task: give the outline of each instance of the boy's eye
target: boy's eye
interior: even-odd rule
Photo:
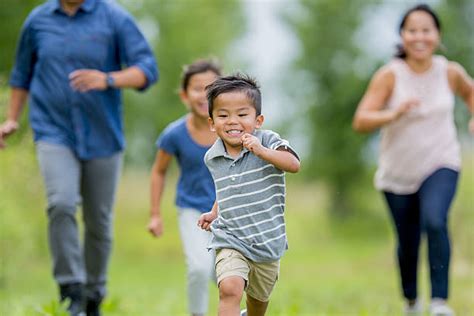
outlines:
[[[223,118],[227,117],[227,115],[225,114],[219,114],[218,117]]]
[[[240,117],[244,117],[248,115],[249,114],[244,113],[242,114],[237,115]]]

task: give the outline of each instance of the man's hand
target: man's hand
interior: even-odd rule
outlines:
[[[107,90],[107,74],[103,72],[97,70],[89,69],[81,69],[72,72],[69,76],[70,86],[75,90],[82,92],[87,92],[93,90]]]
[[[470,120],[469,123],[469,129],[470,133],[474,135],[474,115],[473,115]]]
[[[150,221],[148,225],[148,231],[155,237],[160,237],[163,233],[163,224],[161,216],[155,215],[150,218]]]
[[[19,127],[19,123],[13,120],[7,120],[2,124],[0,126],[0,149],[5,148],[6,146],[5,141],[6,137],[7,137],[15,132]]]
[[[213,221],[217,218],[217,214],[211,211],[203,214],[200,217],[197,224],[201,229],[205,230],[210,231],[210,226]]]

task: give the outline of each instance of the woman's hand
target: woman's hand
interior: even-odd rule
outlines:
[[[417,99],[410,99],[403,102],[401,103],[399,107],[395,110],[395,115],[394,120],[398,119],[399,118],[420,105],[420,101]]]

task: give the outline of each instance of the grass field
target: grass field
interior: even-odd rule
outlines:
[[[300,315],[304,316],[323,315],[399,315],[402,307],[395,266],[394,245],[388,214],[379,194],[368,184],[360,189],[358,196],[367,205],[366,209],[342,221],[330,220],[324,187],[317,184],[303,184],[288,175],[288,202],[286,216],[290,249],[282,259],[280,279],[271,299],[268,315]],[[115,220],[115,243],[110,272],[109,295],[104,305],[104,315],[154,315],[175,316],[186,315],[185,274],[184,261],[178,236],[171,180],[166,191],[165,234],[161,239],[153,239],[146,231],[148,216],[148,172],[126,169],[119,188]],[[8,316],[27,315],[61,315],[56,304],[57,289],[51,277],[49,256],[46,241],[46,225],[44,192],[30,141],[26,140],[14,148],[0,153],[0,261],[0,314]],[[452,211],[450,225],[453,243],[451,278],[451,302],[458,315],[474,315],[474,162],[472,157],[465,160],[460,186]],[[423,259],[421,263],[420,292],[427,303],[429,290],[426,266],[426,246],[423,244]],[[216,315],[218,292],[212,285],[209,315]]]

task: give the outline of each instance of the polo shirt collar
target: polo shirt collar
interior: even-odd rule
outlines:
[[[222,140],[219,137],[214,144],[211,147],[208,152],[208,155],[209,159],[213,159],[217,157],[224,156],[226,155],[226,152],[225,147]]]

